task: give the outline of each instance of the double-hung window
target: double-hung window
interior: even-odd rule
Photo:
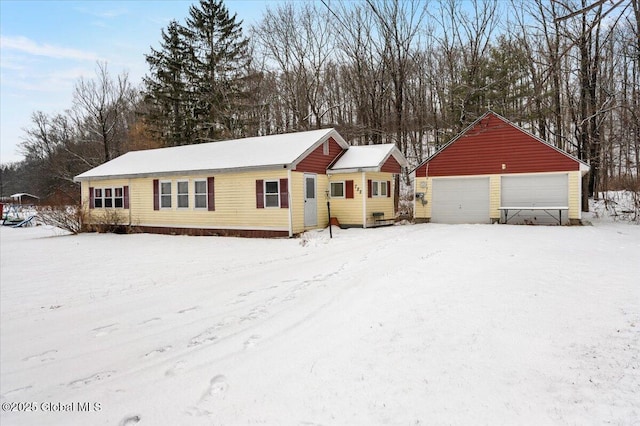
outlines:
[[[330,196],[333,198],[344,198],[345,196],[345,182],[331,182],[330,187]]]
[[[201,209],[200,208],[204,209],[208,208],[207,203],[207,180],[195,180],[194,183],[194,196],[195,208]]]
[[[109,208],[113,207],[113,189],[111,188],[105,188],[104,191],[104,206],[105,208]]]
[[[189,208],[189,181],[177,181],[177,208]]]
[[[264,181],[264,207],[280,207],[279,182],[279,181],[276,180],[272,181]]]
[[[123,208],[124,204],[123,189],[122,187],[118,187],[113,189],[114,191],[113,206],[116,208]]]
[[[172,187],[171,181],[160,181],[160,208],[172,208],[172,200],[171,185]]]
[[[101,208],[104,206],[103,199],[103,189],[101,188],[95,188],[94,191],[94,207],[97,208]]]

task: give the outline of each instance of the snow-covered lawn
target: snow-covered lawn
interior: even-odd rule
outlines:
[[[203,424],[343,425],[348,424],[454,425],[640,424],[640,226],[605,222],[583,227],[543,227],[495,225],[410,225],[373,229],[336,230],[331,241],[327,231],[307,233],[304,238],[271,240],[181,236],[86,234],[65,237],[51,228],[1,229],[1,425],[196,425]],[[4,411],[18,408],[37,410],[30,412]]]

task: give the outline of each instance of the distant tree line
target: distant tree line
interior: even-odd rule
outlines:
[[[587,208],[587,197],[600,190],[625,188],[639,191],[640,131],[640,0],[603,1],[571,0],[490,0],[425,2],[421,0],[366,0],[362,2],[294,2],[267,7],[260,21],[244,31],[238,16],[231,16],[222,1],[200,0],[181,24],[176,19],[161,31],[159,45],[146,55],[149,71],[139,86],[130,82],[126,73],[113,77],[104,62],[98,65],[95,79],[77,81],[70,110],[55,115],[35,112],[22,144],[25,161],[2,165],[0,184],[3,195],[19,190],[47,197],[62,196],[77,200],[79,192],[71,177],[131,150],[205,142],[334,126],[352,144],[395,143],[415,166],[490,109],[592,165],[590,174],[585,178],[583,208]]]

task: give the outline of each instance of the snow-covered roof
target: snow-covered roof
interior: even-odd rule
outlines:
[[[37,199],[39,199],[39,197],[28,193],[17,193],[11,195],[10,198],[18,199],[22,197],[29,197]]]
[[[309,131],[258,137],[253,137],[192,145],[129,152],[79,175],[75,177],[76,181],[94,178],[110,178],[166,174],[181,172],[208,171],[230,171],[251,168],[295,168],[296,164],[331,136],[343,148],[349,148],[346,142],[334,128]]]
[[[330,167],[330,171],[338,172],[365,171],[379,171],[388,158],[393,155],[401,166],[407,166],[407,161],[397,148],[395,144],[381,144],[377,145],[352,146]]]

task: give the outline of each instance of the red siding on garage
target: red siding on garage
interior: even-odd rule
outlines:
[[[416,176],[425,177],[428,169],[428,175],[432,177],[439,176],[452,176],[525,173],[571,171],[579,170],[579,162],[569,156],[542,142],[521,129],[490,112],[474,126],[452,143],[416,169]]]
[[[341,154],[343,150],[337,142],[332,138],[328,138],[329,146],[329,150],[328,155],[324,153],[324,147],[323,149],[324,142],[297,164],[295,171],[323,174],[326,174],[327,167]]]
[[[381,170],[383,172],[398,174],[401,172],[401,167],[397,160],[391,155],[385,162],[382,167]]]

